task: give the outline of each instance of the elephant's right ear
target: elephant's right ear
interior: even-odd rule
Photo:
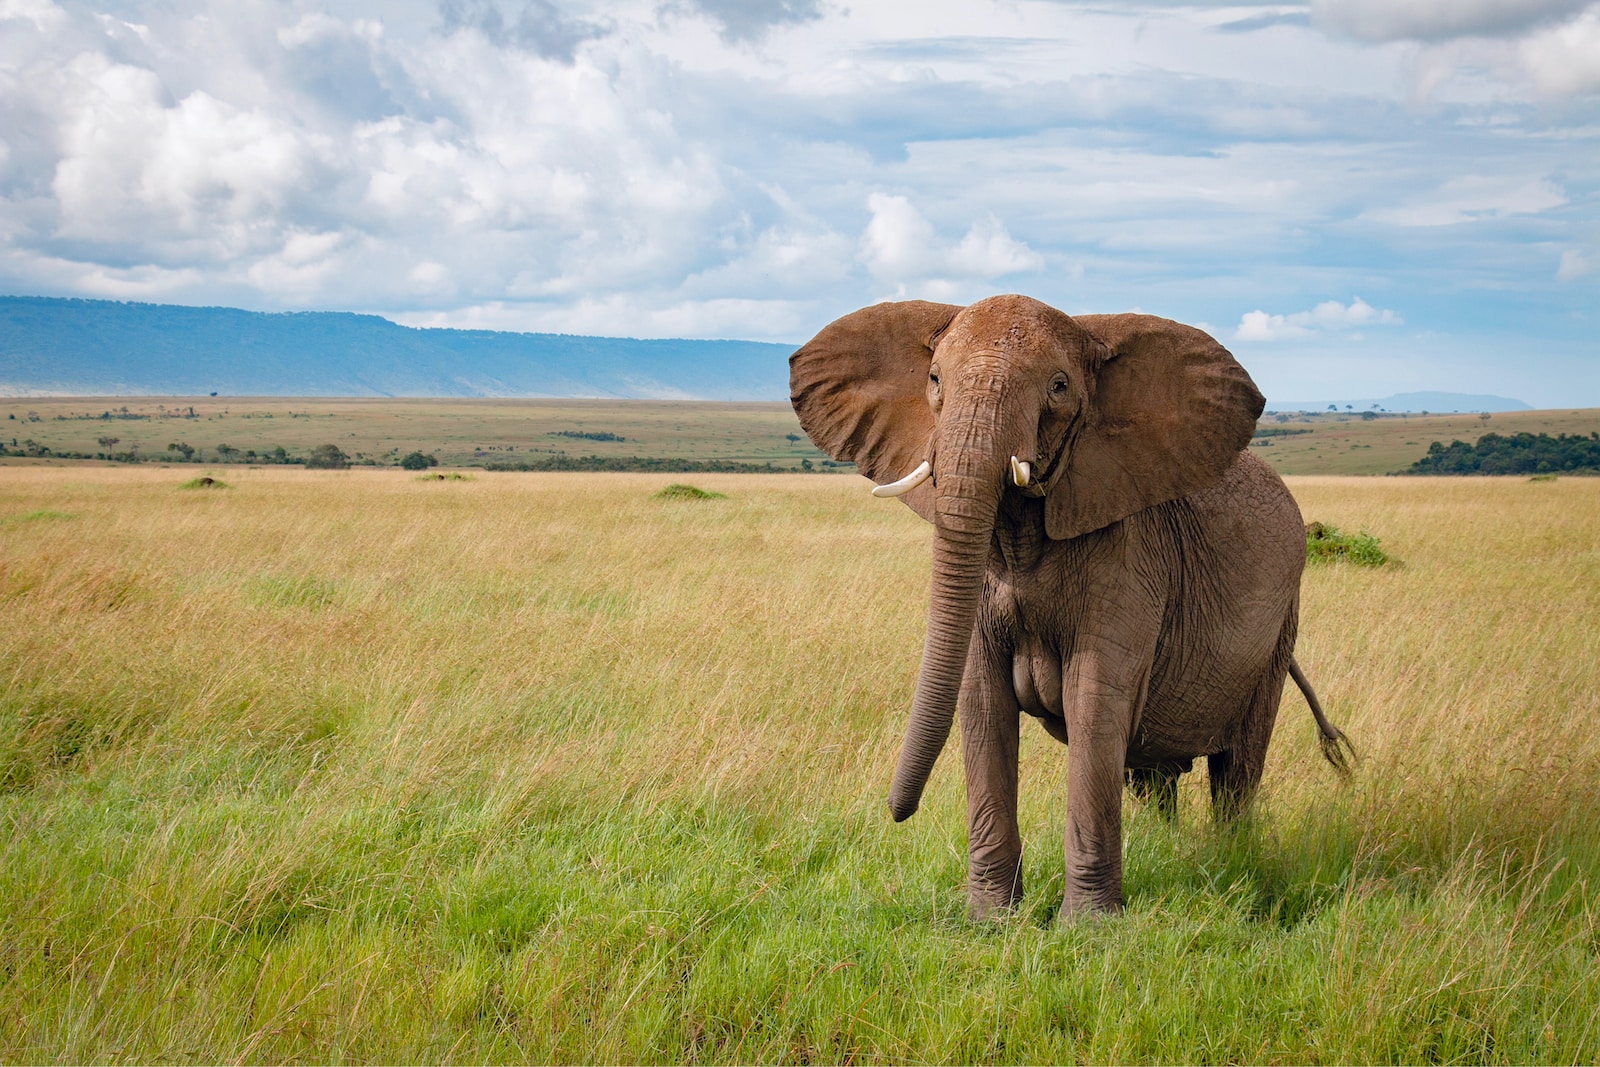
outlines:
[[[854,462],[862,473],[881,485],[898,480],[932,457],[928,454],[934,421],[926,396],[929,370],[936,341],[962,308],[923,300],[878,304],[836,319],[790,357],[791,401],[803,429],[818,448],[837,460]],[[925,519],[933,520],[933,491],[927,481],[899,498]]]

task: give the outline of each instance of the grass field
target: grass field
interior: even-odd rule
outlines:
[[[262,455],[279,446],[302,458],[317,446],[331,442],[353,457],[388,465],[415,449],[436,456],[444,467],[536,462],[551,455],[672,458],[766,464],[787,470],[826,459],[805,438],[788,404],[557,400],[443,400],[123,397],[119,398],[0,398],[0,443],[17,449],[30,439],[54,451],[95,455],[106,451],[98,438],[117,437],[111,450],[171,461],[170,443],[186,443],[214,462],[219,444]],[[1255,451],[1283,474],[1386,474],[1405,467],[1425,454],[1431,441],[1474,440],[1485,432],[1590,433],[1600,429],[1600,409],[1499,413],[1486,422],[1477,415],[1388,416],[1368,421],[1352,413],[1294,416],[1281,423],[1269,413],[1259,426],[1278,435],[1258,438]]]
[[[724,499],[658,499],[667,477],[479,473],[464,481],[424,482],[400,471],[224,470],[230,489],[179,489],[193,469],[0,467],[0,1059],[11,1062],[794,1061],[1595,1062],[1600,1039],[1600,479],[1291,479],[1307,518],[1377,535],[1402,566],[1322,565],[1307,571],[1299,657],[1364,758],[1347,788],[1322,764],[1305,704],[1287,696],[1255,821],[1229,834],[1210,827],[1202,772],[1185,778],[1177,829],[1129,802],[1125,915],[1057,926],[1065,750],[1025,723],[1022,815],[1029,898],[1014,916],[975,926],[963,919],[964,827],[958,753],[945,753],[918,816],[893,826],[882,802],[917,665],[926,599],[926,527],[902,506],[869,498],[856,477],[696,476]]]

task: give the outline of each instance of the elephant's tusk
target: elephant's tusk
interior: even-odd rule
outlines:
[[[1027,461],[1022,461],[1013,455],[1010,460],[1011,477],[1014,485],[1020,488],[1027,488],[1031,481],[1031,467]]]
[[[924,460],[918,467],[909,474],[897,481],[882,485],[876,486],[871,489],[871,494],[876,497],[884,498],[901,496],[920,485],[931,476],[931,463]]]

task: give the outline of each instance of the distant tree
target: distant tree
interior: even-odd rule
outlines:
[[[313,469],[345,469],[349,467],[349,457],[336,445],[330,443],[318,446],[312,450],[311,454],[307,461],[306,466]]]
[[[286,464],[290,462],[286,449],[282,445],[276,446],[262,458],[267,462],[277,464]]]
[[[171,442],[166,448],[170,452],[181,454],[183,463],[192,461],[196,449],[184,442]]]
[[[97,441],[105,453],[109,454],[113,448],[120,441],[120,437],[105,435],[97,438]]]
[[[240,454],[241,450],[233,446],[224,443],[216,446],[216,451],[223,462],[234,462]]]
[[[1360,413],[1360,415],[1363,421],[1370,421],[1375,420],[1379,417],[1377,413],[1373,411],[1364,411]]]
[[[795,433],[791,432],[785,435],[787,441],[793,444],[797,443],[800,439],[800,436]]]
[[[808,458],[803,458],[801,461],[801,466],[802,470],[809,471],[814,470],[812,461]]]
[[[419,451],[413,451],[401,459],[400,465],[404,470],[421,471],[438,465],[438,459],[433,454],[424,454]]]
[[[1491,413],[1487,412],[1482,412],[1479,416],[1481,422],[1486,424],[1491,418]]]
[[[1337,404],[1331,404],[1327,407],[1329,411],[1337,411]]]

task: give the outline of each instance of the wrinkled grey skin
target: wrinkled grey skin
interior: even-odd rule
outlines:
[[[1259,781],[1295,640],[1305,535],[1297,506],[1276,474],[1245,450],[1263,401],[1243,370],[1217,342],[1197,330],[1146,315],[1070,317],[1026,297],[1007,295],[962,308],[919,302],[877,305],[833,322],[791,358],[791,395],[803,426],[818,446],[884,485],[929,459],[934,478],[901,499],[934,525],[932,587],[927,636],[907,732],[888,798],[897,822],[912,815],[959,707],[968,803],[969,909],[976,918],[1015,904],[1023,894],[1017,806],[1019,714],[1025,712],[1069,748],[1063,914],[1122,908],[1121,795],[1125,780],[1171,813],[1177,776],[1207,756],[1215,816],[1230,819],[1246,804]],[[1031,464],[1032,482],[1018,488],[1009,470],[1012,456]]]

